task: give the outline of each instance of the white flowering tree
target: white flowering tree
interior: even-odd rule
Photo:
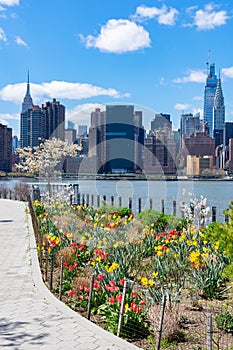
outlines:
[[[63,159],[68,156],[74,157],[81,148],[81,147],[74,144],[69,145],[66,141],[63,141],[59,139],[53,138],[49,140],[46,140],[38,146],[32,147],[17,148],[16,151],[19,154],[20,164],[16,166],[23,171],[28,172],[42,176],[46,178],[48,185],[49,197],[51,197],[51,177],[58,172],[57,169],[58,165],[61,161]]]

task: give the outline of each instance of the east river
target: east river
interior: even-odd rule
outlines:
[[[189,199],[188,193],[192,193],[198,198],[202,196],[207,199],[207,206],[211,207],[216,207],[217,221],[224,221],[224,216],[222,212],[229,204],[233,199],[233,181],[200,181],[196,180],[192,181],[135,181],[123,180],[58,180],[57,185],[60,186],[71,184],[78,184],[80,193],[82,198],[88,199],[89,203],[97,206],[99,200],[101,204],[105,198],[107,204],[113,204],[119,206],[119,200],[122,206],[129,206],[129,200],[132,199],[132,208],[136,215],[139,210],[151,207],[154,209],[161,211],[163,206],[166,214],[172,214],[174,210],[174,202],[176,202],[176,215],[181,216],[180,205],[183,202],[188,203]],[[31,184],[41,184],[33,180],[29,180],[1,180],[0,183],[12,187],[15,183],[24,182]]]

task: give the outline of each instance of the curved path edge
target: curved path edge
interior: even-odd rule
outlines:
[[[0,294],[0,349],[13,350],[65,350],[69,349],[88,350],[138,350],[139,348],[132,344],[108,332],[80,315],[54,296],[49,290],[43,281],[39,264],[35,237],[30,214],[26,212],[27,204],[22,202],[5,199],[0,199],[0,279],[1,283]]]

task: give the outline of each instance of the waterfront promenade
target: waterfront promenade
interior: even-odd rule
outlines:
[[[0,349],[29,350],[65,350],[69,349],[88,350],[135,350],[139,348],[107,332],[79,315],[57,299],[47,288],[44,284],[41,277],[37,256],[36,245],[29,214],[28,216],[25,211],[26,205],[22,202],[5,199],[0,199],[0,284]]]

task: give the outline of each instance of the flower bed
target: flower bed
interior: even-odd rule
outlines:
[[[40,261],[45,282],[53,289],[54,293],[75,310],[86,317],[91,302],[90,319],[116,335],[119,331],[119,324],[121,323],[120,335],[146,349],[152,349],[156,344],[160,306],[165,295],[168,304],[165,310],[164,329],[162,341],[168,348],[176,343],[176,349],[187,349],[200,343],[199,332],[203,335],[203,341],[205,341],[205,326],[196,316],[201,314],[200,319],[213,309],[213,318],[222,313],[223,309],[231,315],[233,311],[231,302],[227,302],[231,292],[230,288],[231,284],[224,274],[225,267],[231,263],[230,256],[224,252],[224,245],[210,236],[207,228],[202,229],[200,219],[196,223],[197,216],[203,218],[204,212],[196,204],[197,212],[191,212],[186,209],[185,219],[178,219],[159,213],[150,213],[150,221],[141,215],[136,219],[129,209],[104,206],[97,209],[83,205],[73,207],[64,202],[54,200],[47,204],[35,201],[33,205],[39,225],[37,238]],[[219,321],[214,322],[214,330],[219,336],[218,343],[230,335]],[[192,335],[190,329],[192,322],[197,322],[196,333]],[[54,272],[51,279],[51,265]]]

